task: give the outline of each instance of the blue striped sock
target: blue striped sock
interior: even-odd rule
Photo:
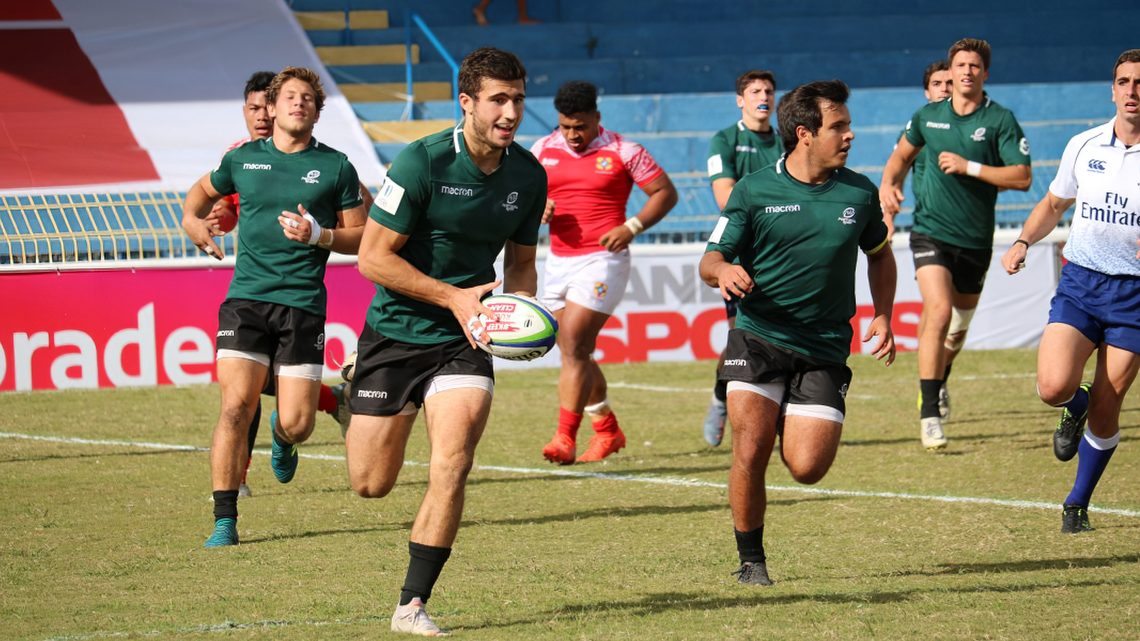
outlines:
[[[1084,389],[1079,387],[1072,398],[1068,401],[1060,405],[1067,409],[1071,415],[1078,418],[1084,415],[1088,408],[1089,400],[1089,393]]]
[[[1078,450],[1078,463],[1076,477],[1073,488],[1063,504],[1072,505],[1088,506],[1093,492],[1103,472],[1106,468],[1118,444],[1120,436],[1119,432],[1107,439],[1099,438],[1087,431],[1080,442]]]

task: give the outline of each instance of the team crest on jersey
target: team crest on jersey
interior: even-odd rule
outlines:
[[[985,135],[986,131],[985,127],[980,127],[975,130],[971,136],[971,139],[976,142],[981,142],[985,141]]]
[[[848,207],[843,210],[842,215],[837,219],[845,225],[849,225],[854,224],[858,221],[855,221],[856,211],[853,207]]]
[[[302,177],[302,180],[308,184],[319,184],[320,170],[310,170],[306,175]]]
[[[608,157],[600,157],[596,159],[595,167],[597,171],[606,172],[612,171],[614,167],[612,158]]]
[[[519,196],[518,191],[512,191],[507,197],[504,203],[502,203],[502,207],[508,211],[512,212],[518,209],[517,201]]]
[[[315,344],[315,348],[318,350],[324,350],[325,336],[322,332],[317,338]]]
[[[601,300],[605,298],[608,292],[608,288],[606,284],[600,281],[595,283],[593,289],[595,295],[597,299]]]
[[[1022,137],[1019,141],[1019,151],[1024,155],[1028,156],[1030,153],[1030,148],[1028,139],[1026,137]]]

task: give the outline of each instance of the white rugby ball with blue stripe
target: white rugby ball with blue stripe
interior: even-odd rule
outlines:
[[[478,346],[494,356],[508,360],[529,361],[545,355],[556,343],[558,325],[552,313],[535,299],[513,294],[497,294],[482,300],[483,304],[495,313],[494,319],[483,321],[483,327],[490,341],[490,345],[477,341]]]

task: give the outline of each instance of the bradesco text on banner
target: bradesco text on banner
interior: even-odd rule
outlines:
[[[218,306],[224,298],[233,269],[196,263],[195,267],[88,271],[21,272],[0,274],[0,293],[6,309],[0,316],[0,391],[195,384],[215,381],[214,350]],[[665,247],[635,247],[631,279],[623,302],[599,335],[597,357],[601,363],[714,359],[724,345],[727,329],[724,308],[717,291],[705,286],[698,277],[697,265],[703,245],[680,245]],[[1028,258],[1026,272],[1009,278],[997,262],[1004,248],[995,248],[995,257],[967,345],[973,349],[1025,347],[1035,344],[1045,321],[1055,279],[1052,247],[1034,246]],[[326,280],[329,296],[326,330],[325,377],[335,379],[344,356],[354,350],[374,288],[349,264],[329,264]],[[893,325],[900,350],[915,350],[921,304],[914,278],[909,249],[895,247],[899,275]],[[856,354],[865,347],[858,341],[873,315],[862,264],[857,282],[857,302],[852,349]],[[559,366],[558,350],[525,365],[499,360],[497,368]]]
[[[215,381],[214,350],[218,308],[225,296],[233,269],[200,263],[186,268],[162,267],[160,262],[157,268],[6,273],[0,276],[0,287],[7,312],[0,316],[0,391],[200,384]],[[325,331],[325,376],[331,378],[339,373],[338,365],[355,347],[373,287],[357,273],[354,264],[329,265],[325,280],[329,290],[328,314]]]

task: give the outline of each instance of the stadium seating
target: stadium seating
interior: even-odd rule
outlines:
[[[37,264],[66,262],[195,257],[202,255],[181,229],[181,207],[185,194],[170,192],[0,196],[0,264]],[[228,256],[234,254],[236,235],[230,234],[216,240]]]
[[[680,192],[680,202],[672,214],[638,242],[701,241],[718,214],[704,175],[708,138],[740,117],[731,92],[735,76],[750,66],[775,69],[782,89],[819,77],[840,77],[854,88],[850,104],[857,136],[848,164],[876,181],[903,124],[923,100],[918,85],[924,65],[943,55],[950,41],[965,35],[987,38],[995,48],[988,93],[1016,113],[1032,145],[1035,183],[1029,192],[1005,192],[999,197],[998,226],[1018,226],[1047,187],[1068,137],[1111,116],[1106,69],[1116,53],[1131,46],[1134,1],[1088,0],[1078,13],[1061,0],[1012,0],[986,9],[924,0],[878,0],[862,3],[834,0],[805,3],[767,3],[753,11],[737,3],[702,0],[579,0],[573,3],[530,3],[529,12],[543,24],[518,26],[515,3],[503,0],[490,4],[488,27],[475,26],[470,12],[475,0],[286,0],[364,125],[382,162],[390,162],[408,142],[454,123],[450,68],[421,31],[412,30],[413,100],[409,108],[404,65],[407,11],[416,11],[456,59],[475,47],[494,43],[517,52],[529,68],[527,114],[518,140],[526,146],[555,127],[557,120],[550,98],[562,81],[586,79],[601,87],[603,124],[643,144],[669,172]],[[196,255],[180,230],[177,213],[182,194],[145,194],[8,197],[0,201],[0,263]],[[628,209],[636,213],[645,198],[636,188]],[[1065,37],[1040,41],[1062,23]],[[910,211],[905,208],[899,226],[908,227]]]
[[[408,9],[421,15],[455,58],[480,45],[505,42],[527,63],[529,104],[519,140],[525,146],[554,128],[557,118],[549,97],[566,79],[586,79],[600,86],[604,125],[645,145],[671,175],[682,196],[675,212],[639,243],[699,239],[710,228],[717,212],[703,172],[710,135],[739,118],[730,89],[737,74],[749,65],[775,69],[784,88],[818,77],[840,77],[855,89],[850,104],[858,137],[848,164],[876,181],[904,122],[923,100],[917,84],[926,63],[942,56],[948,43],[965,34],[988,39],[996,50],[989,95],[1016,112],[1033,147],[1035,181],[1031,191],[1001,194],[996,224],[1016,227],[1045,190],[1068,137],[1112,115],[1103,80],[1107,60],[1131,45],[1128,26],[1135,10],[1129,2],[1094,0],[1074,16],[1070,4],[1052,0],[1007,3],[981,11],[967,6],[885,0],[860,4],[834,0],[764,6],[762,12],[740,15],[740,4],[691,0],[607,2],[591,0],[569,4],[536,3],[528,10],[543,24],[517,26],[514,2],[492,3],[488,11],[491,27],[474,26],[468,0],[443,0],[431,3],[373,0],[293,0],[295,11],[387,9],[390,29],[314,29],[307,31],[315,46],[380,46],[404,43]],[[418,97],[410,114],[402,102],[354,101],[355,111],[367,124],[382,162],[390,162],[410,139],[451,124],[452,102]],[[339,83],[397,83],[405,79],[404,64],[338,64],[330,60],[330,72]],[[452,72],[417,29],[411,33],[419,47],[413,74],[417,81],[445,82]],[[1037,28],[1065,23],[1067,43],[1042,46]],[[426,126],[396,131],[393,121],[410,118],[423,121]],[[629,213],[636,212],[645,199],[635,190]],[[904,230],[910,223],[910,208],[897,221]]]

